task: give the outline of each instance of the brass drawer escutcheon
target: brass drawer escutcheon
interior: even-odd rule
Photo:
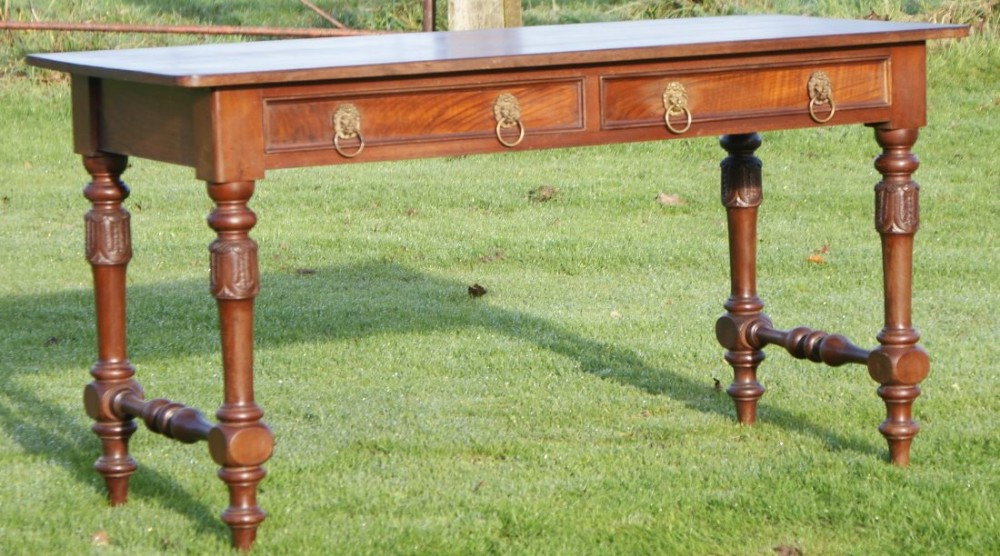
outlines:
[[[504,92],[499,95],[496,100],[493,107],[493,111],[497,124],[495,131],[497,139],[503,146],[510,148],[516,147],[523,141],[525,134],[525,127],[521,120],[521,111],[519,103],[516,97],[510,93]],[[501,133],[501,129],[505,129],[517,126],[519,133],[517,139],[513,141],[508,141],[504,139]]]
[[[692,124],[692,115],[688,107],[688,95],[684,86],[678,82],[671,82],[665,88],[662,95],[662,99],[665,112],[664,115],[664,122],[669,131],[675,134],[682,134],[689,130]],[[683,127],[678,129],[671,122],[671,117],[686,116],[686,121]]]
[[[811,74],[807,84],[807,89],[810,100],[808,107],[810,117],[817,123],[825,123],[829,121],[833,118],[836,111],[836,106],[832,97],[832,82],[824,71],[816,71]],[[829,114],[824,118],[818,116],[815,108],[829,104]]]
[[[353,158],[361,154],[365,145],[364,139],[360,131],[361,121],[360,113],[356,106],[348,103],[339,106],[333,116],[334,134],[334,146],[338,153],[346,158]],[[341,144],[342,140],[358,139],[359,144],[356,150],[352,152],[345,151]]]

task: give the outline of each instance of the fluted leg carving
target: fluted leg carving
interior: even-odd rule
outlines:
[[[878,428],[888,441],[890,457],[893,463],[904,467],[909,461],[909,446],[920,428],[911,418],[911,405],[921,392],[918,385],[929,373],[929,357],[918,344],[919,335],[911,323],[911,287],[913,240],[919,224],[918,184],[910,178],[920,163],[910,150],[919,135],[916,129],[887,129],[875,128],[875,137],[884,152],[875,159],[875,166],[883,178],[875,187],[875,227],[881,237],[884,285],[885,326],[877,336],[880,346],[872,350],[867,363],[870,375],[881,385],[877,390],[887,406],[887,417]]]
[[[141,400],[142,390],[132,379],[135,371],[126,356],[125,299],[126,268],[131,258],[130,216],[121,205],[130,192],[120,178],[127,165],[127,157],[117,155],[101,154],[83,157],[83,164],[92,178],[82,193],[91,202],[91,209],[85,214],[86,257],[92,268],[97,329],[98,359],[90,370],[93,380],[84,390],[84,405],[89,416],[95,421],[91,428],[102,443],[102,454],[93,466],[104,478],[110,504],[117,505],[126,503],[129,478],[138,466],[128,452],[128,440],[137,428],[132,417],[116,411],[113,400],[125,391]]]
[[[757,381],[756,369],[765,356],[751,331],[760,324],[771,326],[762,312],[763,304],[756,294],[756,277],[757,209],[762,200],[761,161],[753,154],[761,143],[760,135],[754,134],[724,135],[719,142],[729,155],[721,162],[721,198],[727,212],[728,236],[730,258],[731,294],[724,304],[726,312],[716,323],[716,335],[721,345],[726,348],[725,359],[733,368],[734,380],[727,390],[735,404],[738,422],[750,425],[755,421],[757,402],[764,392],[763,386]]]
[[[254,191],[254,182],[241,182],[210,183],[207,191],[217,206],[208,218],[208,223],[217,233],[217,238],[211,245],[211,293],[217,300],[220,320],[224,389],[224,402],[216,413],[218,424],[207,435],[212,458],[222,467],[218,475],[227,485],[230,495],[229,507],[222,513],[222,520],[231,528],[233,547],[247,551],[254,541],[258,525],[266,518],[256,499],[257,486],[265,474],[262,464],[271,456],[274,441],[270,431],[262,422],[263,412],[253,399],[253,314],[254,300],[259,290],[259,281],[256,243],[247,235],[257,220],[247,204]]]

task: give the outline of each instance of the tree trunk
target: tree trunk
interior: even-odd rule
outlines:
[[[449,30],[483,29],[509,27],[516,27],[521,25],[521,11],[520,0],[448,0],[448,22]]]

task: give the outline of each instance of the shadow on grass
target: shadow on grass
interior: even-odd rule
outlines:
[[[60,465],[78,482],[100,493],[105,494],[103,481],[93,469],[93,464],[100,450],[98,441],[88,427],[80,426],[80,421],[62,409],[39,397],[29,390],[15,385],[13,380],[4,380],[0,389],[0,425],[27,453]],[[141,471],[130,479],[129,498],[149,498],[190,520],[196,532],[228,538],[228,530],[218,518],[218,513],[181,488],[179,484],[163,473],[140,463]]]
[[[525,313],[491,306],[487,299],[470,299],[465,284],[424,274],[394,263],[371,263],[320,268],[304,273],[267,273],[262,277],[263,291],[257,302],[256,343],[258,349],[300,343],[426,331],[481,328],[537,345],[579,362],[581,371],[678,401],[695,411],[733,418],[734,411],[727,395],[705,395],[711,386],[667,369],[653,368],[633,351],[584,337],[553,322]],[[165,284],[129,288],[130,357],[141,362],[137,378],[141,384],[143,367],[154,366],[156,357],[172,357],[217,351],[216,314],[205,281],[188,281]],[[74,473],[80,482],[100,489],[102,484],[90,468],[100,449],[92,434],[77,424],[77,420],[18,385],[13,369],[0,369],[5,401],[0,407],[0,423],[28,452],[52,458]],[[46,315],[64,315],[67,307],[86,307],[81,301],[90,292],[72,291],[54,295],[0,299],[0,317],[19,314],[30,308],[32,326],[40,328],[36,340],[40,346],[49,334],[62,334],[71,339],[55,353],[35,349],[43,357],[53,355],[60,365],[43,364],[45,369],[79,365],[81,373],[68,380],[88,381],[83,371],[93,356],[84,327],[90,327],[89,306],[82,322],[46,319]],[[226,535],[213,512],[179,489],[173,481],[140,462],[140,469],[133,479],[132,495],[169,499],[174,509],[214,534]],[[886,457],[881,447],[856,437],[841,435],[798,414],[764,404],[761,408],[762,419],[792,432],[820,439],[831,450]],[[11,327],[19,327],[18,319],[0,318],[0,337],[19,337]],[[169,396],[170,392],[148,392],[149,397]],[[722,350],[716,344],[697,349]],[[691,318],[680,317],[675,322],[691,322]],[[711,371],[723,375],[724,368]]]

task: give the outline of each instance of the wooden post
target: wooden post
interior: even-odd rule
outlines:
[[[448,20],[449,30],[485,29],[522,26],[520,0],[448,0]]]

